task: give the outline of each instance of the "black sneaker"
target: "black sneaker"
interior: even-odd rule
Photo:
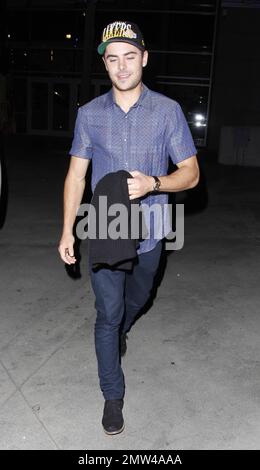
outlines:
[[[111,400],[106,400],[105,402],[102,423],[105,433],[111,435],[117,434],[123,431],[124,427],[124,421],[122,412],[123,404],[123,399],[113,399]]]
[[[125,356],[127,349],[127,341],[128,337],[126,333],[122,333],[124,334],[121,334],[120,339],[120,353],[121,357]]]

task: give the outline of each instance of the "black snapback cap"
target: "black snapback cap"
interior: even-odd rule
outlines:
[[[107,25],[104,29],[102,35],[101,42],[97,50],[100,55],[103,55],[108,44],[112,42],[126,42],[135,46],[144,52],[145,48],[145,45],[143,37],[141,32],[138,26],[134,23],[126,21],[115,21]]]

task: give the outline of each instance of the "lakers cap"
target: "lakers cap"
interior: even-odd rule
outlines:
[[[142,51],[146,50],[145,49],[145,45],[143,37],[141,32],[139,28],[135,23],[124,21],[116,21],[109,24],[104,28],[102,35],[101,42],[97,50],[100,55],[103,55],[106,49],[107,45],[113,42],[126,42],[135,46]]]

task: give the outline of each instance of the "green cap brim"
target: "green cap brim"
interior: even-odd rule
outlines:
[[[105,42],[103,42],[98,46],[97,50],[100,55],[104,55],[107,45],[113,42],[125,42],[130,44],[136,47],[142,51],[146,50],[145,49],[145,47],[139,46],[141,45],[135,43],[135,41],[132,41],[127,38],[113,38]]]
[[[108,43],[109,42],[104,42],[99,45],[97,50],[100,55],[103,55],[105,51],[106,47]]]

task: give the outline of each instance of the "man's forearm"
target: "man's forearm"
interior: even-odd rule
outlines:
[[[199,178],[199,170],[195,172],[194,169],[181,167],[169,175],[165,176],[160,176],[159,178],[161,182],[160,191],[171,192],[177,192],[182,191],[193,188],[197,185]]]
[[[85,179],[79,180],[72,175],[68,174],[65,180],[64,189],[64,216],[63,233],[72,233],[74,223],[76,218],[77,212],[81,202],[83,195],[85,187]]]
[[[199,166],[196,157],[194,156],[188,159],[185,164],[181,163],[178,164],[178,169],[169,175],[166,176],[156,175],[159,179],[160,183],[159,192],[178,192],[193,188],[198,184],[200,173]],[[130,172],[132,178],[127,178],[129,196],[130,200],[141,197],[149,193],[154,191],[155,179],[151,176],[146,175],[137,170],[135,170]]]

